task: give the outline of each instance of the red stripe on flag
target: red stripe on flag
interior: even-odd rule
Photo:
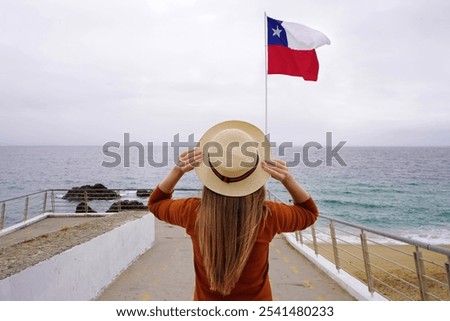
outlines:
[[[315,50],[296,50],[280,45],[268,45],[268,74],[283,74],[293,76],[299,76],[304,78],[304,80],[317,81],[318,76],[319,64]]]

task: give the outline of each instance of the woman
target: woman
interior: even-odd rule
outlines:
[[[227,121],[213,126],[201,137],[198,148],[181,154],[179,161],[164,180],[155,188],[149,199],[148,209],[160,220],[183,227],[190,236],[193,244],[195,279],[194,300],[272,300],[272,293],[268,273],[269,244],[276,234],[304,229],[314,223],[318,216],[318,210],[310,195],[300,186],[289,172],[284,162],[278,160],[270,161],[270,147],[264,135],[257,127],[243,121]],[[183,175],[194,169],[204,186],[201,198],[192,198],[173,200],[172,193],[177,183]],[[265,183],[270,176],[282,184],[292,197],[293,205],[289,205],[265,200]]]

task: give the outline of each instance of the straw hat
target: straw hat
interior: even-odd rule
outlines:
[[[261,162],[271,158],[271,154],[270,145],[264,134],[259,128],[247,122],[231,120],[217,124],[209,129],[201,138],[198,146],[203,150],[203,160],[199,166],[195,168],[197,174],[201,182],[209,189],[219,194],[229,196],[243,196],[248,195],[254,192],[264,185],[270,175],[266,172],[262,170]]]

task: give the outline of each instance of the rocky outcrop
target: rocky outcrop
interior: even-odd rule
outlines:
[[[71,201],[80,201],[91,200],[110,200],[120,198],[120,194],[113,190],[108,189],[108,188],[101,184],[96,184],[92,186],[90,185],[84,185],[80,187],[74,187],[65,194],[62,198]]]
[[[144,197],[149,197],[150,193],[151,195],[152,190],[140,189],[136,192],[137,197],[146,198]]]
[[[82,202],[78,204],[75,210],[75,213],[98,213],[90,207],[84,202]]]
[[[127,210],[133,210],[142,211],[147,210],[147,206],[146,206],[142,203],[138,201],[132,200],[123,200],[113,203],[111,206],[106,212],[117,212]]]

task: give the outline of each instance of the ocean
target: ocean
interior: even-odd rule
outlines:
[[[348,222],[378,229],[433,244],[450,244],[450,147],[344,147],[338,151],[340,159],[328,159],[325,148],[320,150],[312,148],[307,153],[300,147],[288,149],[282,158],[293,165],[289,170],[312,196],[315,200],[322,214],[340,219]],[[101,183],[109,188],[128,189],[153,188],[168,172],[173,164],[173,150],[164,151],[156,146],[150,154],[147,150],[130,149],[129,157],[121,150],[114,155],[106,153],[103,146],[0,146],[0,201],[47,189],[67,189],[77,186]],[[202,188],[193,171],[180,180],[178,188]],[[268,188],[288,202],[289,196],[278,182],[269,179]]]

